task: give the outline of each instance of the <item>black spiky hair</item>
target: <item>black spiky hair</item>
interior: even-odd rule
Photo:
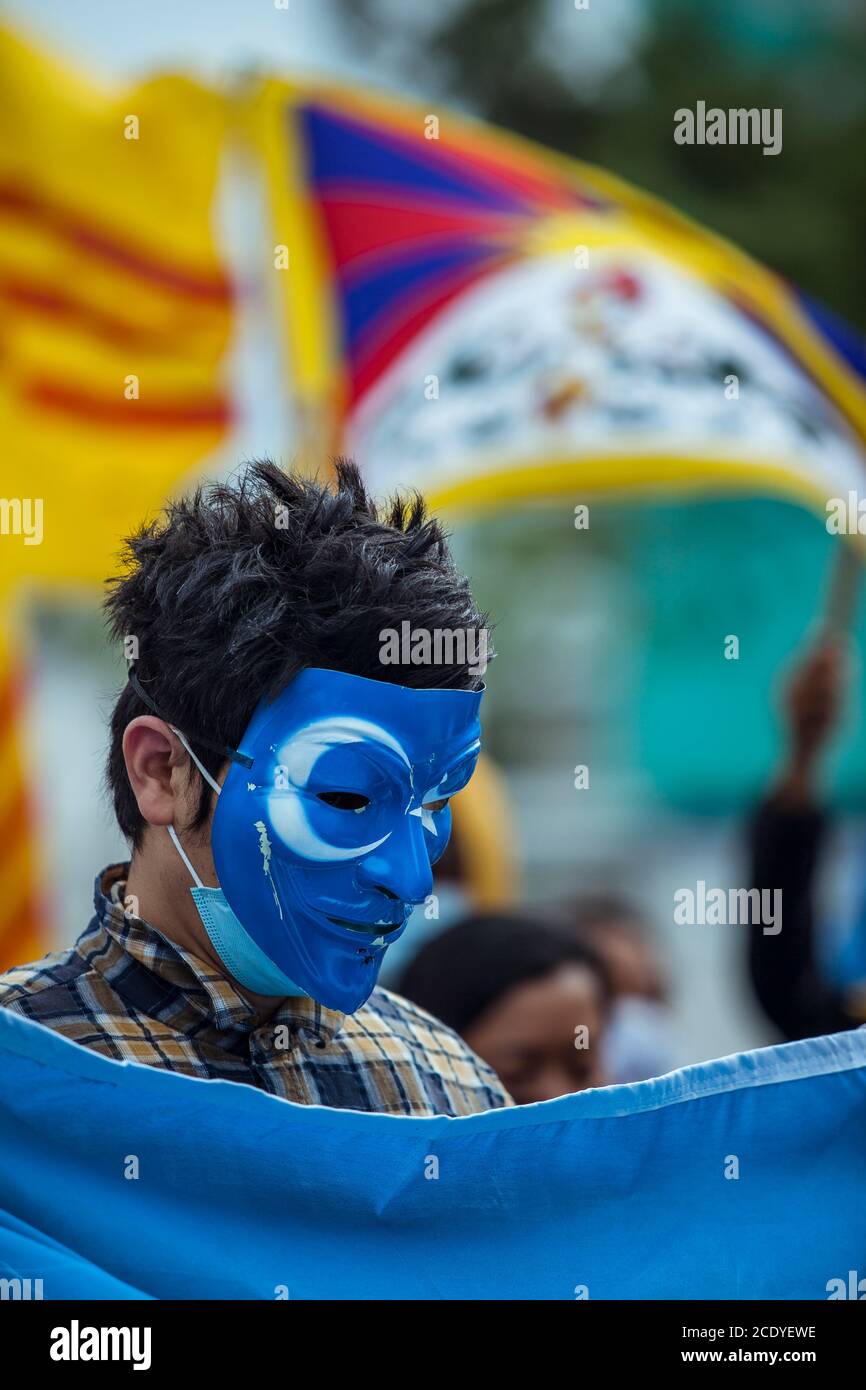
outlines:
[[[171,723],[182,729],[204,766],[215,776],[225,757],[196,738],[236,748],[260,698],[276,696],[303,668],[316,666],[416,687],[477,689],[482,681],[466,662],[432,665],[382,665],[380,633],[409,621],[414,629],[480,630],[488,626],[474,601],[467,579],[455,569],[440,522],[428,516],[421,496],[397,497],[380,508],[368,495],[357,467],[350,460],[337,459],[331,483],[287,472],[268,459],[250,463],[229,483],[205,485],[169,504],[158,520],[146,524],[124,542],[120,575],[109,580],[105,608],[112,636],[124,641],[134,637],[135,673],[150,699]],[[124,686],[112,714],[107,780],[120,828],[136,848],[145,828],[126,771],[121,742],[129,721],[151,711],[131,684]],[[207,823],[212,793],[203,779],[194,829]]]

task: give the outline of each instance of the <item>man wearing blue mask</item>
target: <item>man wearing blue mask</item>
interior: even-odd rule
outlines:
[[[512,1103],[493,1072],[444,1025],[376,984],[385,953],[403,932],[414,906],[432,899],[432,866],[449,841],[451,797],[467,784],[478,756],[486,631],[466,581],[453,567],[442,531],[420,504],[395,502],[380,516],[352,464],[340,462],[333,487],[287,474],[270,462],[254,463],[233,484],[200,489],[129,539],[124,573],[112,583],[106,605],[113,632],[130,656],[129,679],[113,712],[107,774],[118,821],[132,848],[131,863],[111,866],[96,878],[96,915],[74,947],[0,977],[1,1004],[104,1054],[205,1078],[242,1081],[296,1102],[415,1115],[464,1114]]]

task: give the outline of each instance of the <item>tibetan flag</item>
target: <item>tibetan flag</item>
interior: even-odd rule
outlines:
[[[866,1284],[866,1195],[862,1175],[866,1125],[866,1031],[860,1030],[746,1053],[684,1069],[651,1081],[588,1091],[552,1101],[460,1118],[407,1118],[296,1105],[242,1084],[197,1079],[103,1057],[29,1020],[0,1009],[0,1275],[10,1296],[51,1299],[548,1299],[831,1299],[857,1297]]]
[[[852,332],[735,246],[601,169],[563,157],[434,105],[421,108],[339,85],[265,83],[255,104],[256,139],[269,171],[274,242],[286,248],[286,271],[276,277],[295,387],[307,420],[328,422],[330,446],[357,457],[375,494],[414,485],[451,521],[481,514],[471,536],[479,569],[509,545],[518,518],[499,515],[533,505],[534,541],[520,555],[549,554],[548,579],[561,572],[563,611],[577,589],[594,594],[592,613],[562,633],[579,685],[597,678],[586,634],[618,629],[628,652],[616,722],[642,785],[664,804],[689,813],[743,813],[753,804],[780,750],[766,692],[813,620],[820,623],[829,569],[848,575],[846,602],[830,601],[836,625],[850,617],[857,580],[830,518],[866,495],[866,355]],[[839,758],[841,792],[850,807],[863,809],[863,732],[852,725]],[[536,654],[536,633],[520,618],[510,629],[513,649]],[[719,664],[725,634],[738,634],[745,660]]]
[[[258,140],[269,167],[276,240],[288,248],[288,269],[283,284],[286,331],[302,403],[329,416],[343,447],[358,457],[376,491],[402,484],[420,485],[434,505],[486,506],[532,497],[628,489],[666,493],[708,488],[793,497],[823,512],[827,499],[863,486],[866,403],[863,349],[845,329],[735,247],[610,175],[444,111],[432,112],[341,88],[268,83],[259,95]]]

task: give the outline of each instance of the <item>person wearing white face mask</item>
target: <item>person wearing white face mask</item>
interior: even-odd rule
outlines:
[[[642,916],[631,903],[617,896],[584,897],[565,903],[557,916],[591,946],[603,963],[610,979],[613,997],[605,1037],[605,1067],[610,1083],[634,1082],[664,1074],[679,1064],[679,1042],[668,998],[668,983]]]
[[[444,1019],[496,1072],[513,1098],[523,1105],[594,1087],[637,1081],[663,1074],[678,1065],[679,1049],[662,970],[637,911],[619,898],[576,899],[553,913],[524,908],[467,915],[425,940],[396,981],[397,991]]]

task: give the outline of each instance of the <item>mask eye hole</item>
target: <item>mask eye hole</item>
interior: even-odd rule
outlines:
[[[348,791],[334,791],[332,792],[323,792],[317,794],[318,799],[328,805],[340,810],[353,811],[359,814],[364,811],[370,803],[370,799],[362,794]]]
[[[443,810],[448,805],[450,798],[446,797],[433,801],[424,803],[424,809],[430,812],[435,813]]]

